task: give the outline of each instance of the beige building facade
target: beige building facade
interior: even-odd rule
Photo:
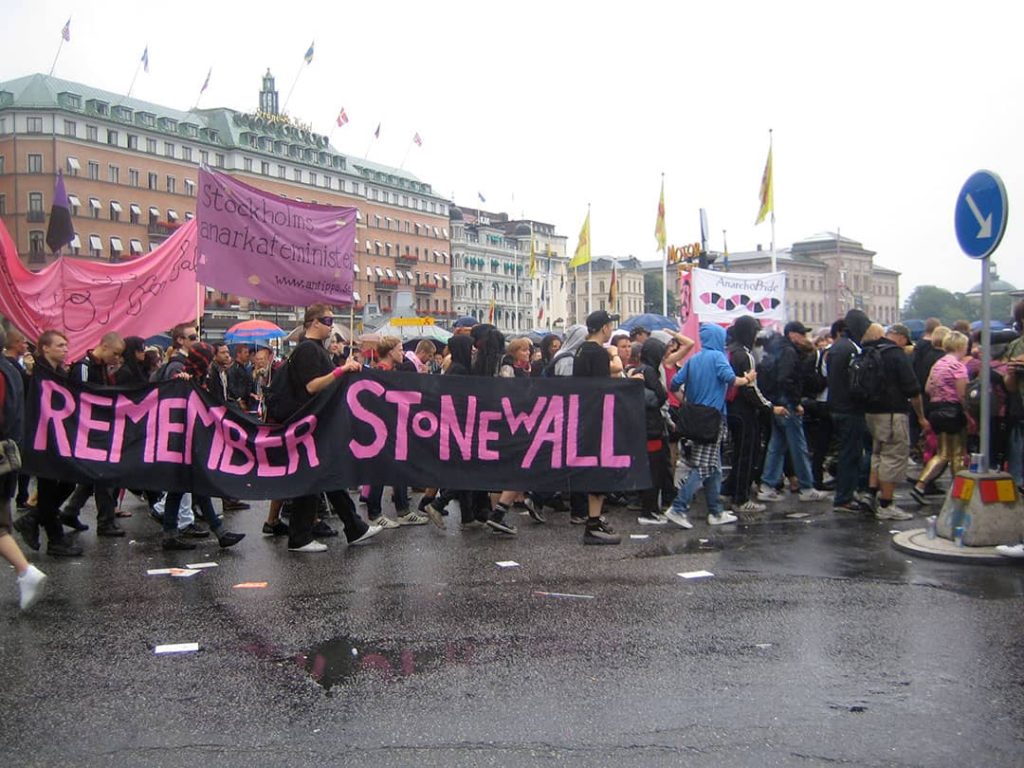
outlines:
[[[201,165],[221,170],[267,192],[296,200],[358,208],[354,305],[346,309],[358,314],[372,306],[385,313],[396,310],[401,293],[412,312],[436,317],[441,325],[452,320],[449,203],[409,172],[340,154],[308,126],[276,112],[277,92],[269,71],[263,78],[258,110],[248,113],[222,108],[184,112],[40,74],[0,83],[0,215],[27,266],[40,269],[53,260],[44,243],[56,172],[63,171],[77,237],[65,253],[107,261],[126,261],[149,251],[195,214],[198,171]],[[210,289],[208,293],[208,313],[225,322],[271,309]],[[273,315],[291,312],[294,308],[273,308]]]
[[[887,325],[898,321],[900,317],[899,272],[874,264],[875,252],[867,249],[859,242],[831,232],[814,235],[776,252],[777,270],[786,272],[786,311],[788,320],[798,320],[815,327],[829,325],[852,308],[863,309],[873,321]],[[769,251],[759,250],[729,254],[728,270],[738,272],[771,272],[771,255]],[[716,266],[725,267],[720,261]]]

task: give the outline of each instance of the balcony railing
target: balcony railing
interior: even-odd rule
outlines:
[[[434,283],[420,283],[415,286],[415,291],[418,293],[432,293],[436,291],[439,286]]]
[[[27,213],[27,221],[31,223],[41,223],[45,221],[45,212],[40,210],[29,210]]]

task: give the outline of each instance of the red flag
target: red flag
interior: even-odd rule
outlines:
[[[344,108],[343,107],[340,111],[336,121],[338,127],[343,127],[349,120],[349,119]]]

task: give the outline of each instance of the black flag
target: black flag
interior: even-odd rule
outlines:
[[[56,253],[64,246],[71,242],[75,236],[68,199],[64,184],[62,172],[58,172],[46,236],[46,242],[52,253]]]

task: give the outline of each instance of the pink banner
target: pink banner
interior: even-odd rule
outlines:
[[[231,293],[283,305],[305,305],[318,301],[346,305],[352,302],[353,270],[357,212],[355,208],[318,205],[289,200],[252,187],[224,174],[200,169],[197,217],[199,224],[199,278],[204,284]]]
[[[196,259],[196,223],[189,222],[151,253],[128,262],[113,264],[63,256],[38,273],[28,270],[19,259],[16,245],[0,221],[0,312],[33,342],[46,329],[61,330],[69,335],[69,360],[79,359],[96,344],[104,333],[111,332],[146,337],[167,331],[176,324],[194,319],[202,310],[201,300],[197,298]]]

